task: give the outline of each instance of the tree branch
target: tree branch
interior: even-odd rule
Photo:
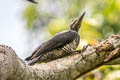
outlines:
[[[120,45],[120,35],[114,35],[103,41],[98,45],[96,46],[88,46],[82,53],[83,57],[82,58],[81,53],[75,53],[72,55],[59,59],[49,62],[45,64],[41,64],[33,66],[30,66],[24,63],[24,61],[18,58],[18,57],[12,48],[9,47],[4,45],[0,45],[0,80],[74,80],[88,72],[99,67],[99,66],[106,65],[111,65],[120,64],[120,49],[119,51]]]

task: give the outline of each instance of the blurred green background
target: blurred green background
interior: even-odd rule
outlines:
[[[100,40],[104,39],[111,35],[111,34],[115,34],[119,33],[120,26],[119,28],[120,23],[118,22],[120,19],[120,14],[119,16],[120,10],[120,0],[102,0],[104,1],[98,0],[94,1],[94,0],[59,0],[61,1],[53,0],[48,0],[50,1],[44,0],[45,1],[39,0],[39,4],[36,5],[32,4],[28,5],[27,8],[25,8],[23,16],[26,21],[26,25],[27,29],[32,31],[35,32],[38,30],[40,30],[40,27],[44,27],[41,29],[46,29],[50,34],[50,36],[53,36],[54,34],[67,29],[67,27],[70,23],[73,18],[75,18],[79,17],[82,12],[86,11],[86,14],[82,24],[82,26],[79,32],[79,33],[81,36],[81,40],[84,44],[81,42],[81,46],[82,46],[89,43],[95,45],[93,44],[98,44]]]
[[[78,49],[82,48],[85,45],[90,44],[95,45],[99,44],[100,41],[107,38],[109,36],[113,34],[118,34],[120,31],[120,0],[48,0],[39,0],[37,5],[33,4],[29,4],[24,10],[24,12],[23,16],[26,22],[26,27],[31,33],[39,31],[41,29],[49,33],[47,37],[48,39],[55,34],[59,32],[67,29],[72,19],[75,18],[79,17],[82,13],[82,12],[86,11],[86,14],[82,23],[82,26],[79,32],[79,33],[81,37],[81,41],[79,46]],[[120,80],[120,66],[114,65],[116,66],[103,66],[98,69],[87,74],[83,76],[79,79],[77,80]],[[41,33],[36,33],[39,34]]]
[[[33,4],[29,2],[26,0],[1,0],[0,5],[0,44],[4,44],[12,47],[15,51],[19,57],[23,59],[30,55],[31,55],[35,48],[37,48],[42,42],[46,41],[52,37],[55,34],[61,31],[66,30],[67,30],[70,23],[71,23],[72,19],[79,17],[86,10],[86,14],[83,20],[81,28],[79,31],[79,33],[81,37],[80,43],[78,49],[82,49],[85,45],[89,44],[96,45],[100,43],[103,40],[109,37],[110,35],[115,34],[119,34],[120,30],[120,4],[120,0],[35,0],[39,3],[37,4]],[[79,80],[120,80],[120,67],[119,65],[116,65],[112,66],[103,66],[85,75],[78,79]]]

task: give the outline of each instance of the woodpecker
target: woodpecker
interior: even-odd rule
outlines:
[[[32,54],[32,55],[26,58],[25,61],[29,61],[28,62],[29,65],[33,65],[37,62],[47,62],[63,57],[69,55],[73,52],[77,50],[76,49],[78,46],[80,40],[80,36],[79,36],[78,32],[80,28],[82,20],[85,14],[85,11],[78,19],[74,19],[71,24],[70,26],[69,24],[69,30],[63,31],[59,33],[54,36],[49,40],[43,43],[36,49],[35,50]]]

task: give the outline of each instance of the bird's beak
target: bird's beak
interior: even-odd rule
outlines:
[[[78,18],[78,22],[81,23],[84,16],[86,12],[82,12],[84,13]]]
[[[83,18],[86,12],[82,12],[84,13],[78,18],[73,27],[75,31],[76,30],[78,32],[80,28]]]
[[[31,2],[36,4],[38,3],[34,0],[26,0]]]

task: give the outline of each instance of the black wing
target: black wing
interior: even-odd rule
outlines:
[[[79,36],[77,32],[70,30],[69,31],[63,32],[60,33],[56,35],[51,39],[46,42],[45,42],[38,47],[33,53],[31,56],[25,59],[26,60],[28,61],[33,59],[44,54],[46,54],[46,53],[58,48],[62,47],[67,44],[68,44],[74,40],[75,38]]]

